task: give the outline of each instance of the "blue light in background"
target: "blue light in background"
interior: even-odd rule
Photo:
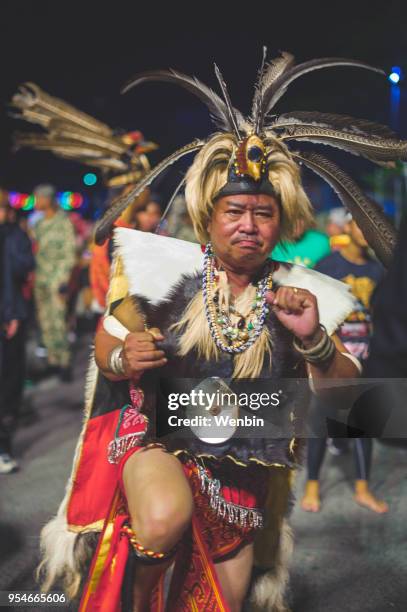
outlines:
[[[96,184],[97,182],[97,178],[96,174],[92,173],[86,173],[83,177],[83,183],[87,186],[92,186]]]
[[[390,73],[388,77],[389,81],[394,84],[398,84],[401,79],[402,75],[401,67],[397,66],[393,66]]]

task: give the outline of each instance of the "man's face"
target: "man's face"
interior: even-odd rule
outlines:
[[[338,223],[332,222],[328,222],[326,226],[326,232],[329,237],[337,236],[343,234],[344,232],[344,227],[337,224]]]
[[[53,199],[48,196],[40,195],[35,195],[35,208],[40,211],[45,211],[49,209],[53,206]]]
[[[161,218],[161,210],[160,206],[156,202],[150,201],[147,205],[144,210],[138,212],[136,216],[137,224],[137,228],[142,231],[147,232],[152,232],[156,229]]]
[[[367,248],[368,244],[361,230],[353,219],[345,225],[345,229],[346,233],[351,237],[352,242],[361,248]]]
[[[218,199],[214,207],[208,230],[215,254],[225,264],[233,268],[247,271],[254,270],[264,262],[278,241],[280,233],[280,207],[276,198],[269,195],[249,195],[241,194],[232,196],[224,196]]]

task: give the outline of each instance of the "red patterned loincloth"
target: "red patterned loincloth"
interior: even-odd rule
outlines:
[[[203,611],[224,612],[228,611],[215,570],[214,562],[234,556],[241,547],[253,541],[254,533],[259,524],[253,525],[248,514],[244,522],[242,509],[248,512],[262,508],[265,500],[267,480],[264,467],[255,465],[245,468],[226,460],[206,463],[207,477],[213,481],[217,479],[222,483],[218,491],[222,500],[220,513],[224,512],[223,502],[236,509],[236,514],[226,512],[223,518],[219,516],[219,506],[216,510],[210,507],[210,497],[202,485],[202,464],[191,457],[184,462],[184,470],[192,489],[194,501],[194,513],[190,529],[186,532],[178,546],[171,584],[165,610],[176,612]],[[100,611],[107,612],[122,612],[120,603],[122,582],[129,551],[128,538],[121,528],[125,524],[129,524],[130,520],[122,494],[119,488],[101,536],[81,602],[80,612]],[[151,608],[152,612],[164,612],[163,579],[152,595]],[[125,458],[145,447],[135,447],[126,454]]]

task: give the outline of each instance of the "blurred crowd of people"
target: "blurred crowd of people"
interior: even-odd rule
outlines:
[[[6,192],[2,191],[0,201],[0,374],[0,473],[7,473],[17,469],[17,463],[12,457],[11,441],[13,432],[16,428],[19,409],[23,393],[24,379],[24,361],[26,330],[26,324],[28,317],[28,311],[30,275],[34,269],[35,263],[30,240],[26,232],[20,225],[19,218],[9,206]]]
[[[17,425],[26,377],[25,352],[28,328],[35,341],[35,352],[46,364],[41,375],[57,375],[63,383],[72,380],[72,348],[79,329],[77,322],[84,318],[91,322],[90,329],[94,329],[100,316],[105,310],[113,248],[112,238],[99,247],[92,242],[93,223],[82,218],[77,211],[68,213],[57,204],[55,188],[48,183],[34,188],[35,209],[29,216],[9,204],[7,191],[1,189],[0,208],[0,270],[1,298],[0,307],[1,329],[0,358],[1,385],[0,400],[0,473],[10,473],[19,467],[13,455],[12,440]],[[384,274],[382,267],[371,255],[366,240],[348,213],[342,207],[329,211],[315,227],[307,229],[298,221],[295,242],[280,243],[270,255],[274,259],[314,268],[348,284],[357,301],[357,308],[339,330],[339,335],[349,351],[364,363],[368,357],[371,332],[371,301],[374,291]],[[169,216],[162,220],[163,202],[159,195],[146,190],[122,215],[116,225],[146,232],[156,232],[183,240],[196,241],[182,194],[176,197]],[[302,505],[304,510],[316,512],[321,508],[319,475],[327,444],[335,455],[343,452],[343,445],[322,435],[310,438],[308,446],[308,479]],[[355,443],[356,476],[355,483],[355,500],[379,513],[387,512],[387,505],[373,496],[368,485],[372,452],[372,439],[357,439]],[[315,401],[313,407],[315,431],[319,431],[318,421],[326,418],[326,407]],[[118,194],[112,193],[108,199],[112,200]]]
[[[34,189],[35,209],[30,213],[11,207],[7,190],[0,189],[0,470],[0,474],[10,473],[19,467],[14,455],[12,443],[23,399],[24,384],[28,377],[37,379],[52,375],[67,383],[72,380],[72,352],[81,323],[88,322],[84,329],[93,330],[105,307],[113,247],[111,239],[98,248],[92,241],[93,222],[83,219],[78,212],[67,212],[58,205],[55,186],[43,183]],[[161,202],[159,196],[147,192],[123,216],[118,225],[136,228],[142,231],[156,231],[161,217]],[[31,337],[36,360],[30,359],[39,366],[27,373],[26,360],[27,334]]]

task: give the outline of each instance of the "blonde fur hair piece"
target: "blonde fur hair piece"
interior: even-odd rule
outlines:
[[[227,182],[228,169],[230,161],[238,146],[236,138],[231,134],[215,134],[198,153],[187,173],[185,193],[188,211],[192,221],[197,239],[202,244],[206,244],[209,239],[207,228],[212,214],[215,196]],[[282,213],[281,218],[281,231],[280,236],[281,240],[293,241],[295,237],[295,227],[300,219],[305,230],[314,224],[313,210],[311,204],[302,186],[299,166],[293,159],[287,147],[275,138],[269,136],[265,141],[267,148],[267,162],[269,170],[269,179],[280,199]]]

